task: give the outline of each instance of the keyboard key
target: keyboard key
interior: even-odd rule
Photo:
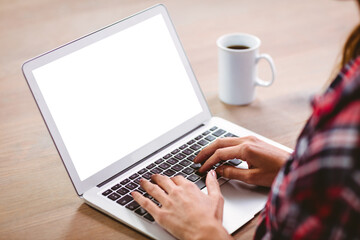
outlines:
[[[170,158],[172,155],[171,154],[167,154],[162,158],[166,159]]]
[[[191,149],[196,151],[197,150],[201,149],[201,146],[197,144],[195,144],[190,147]]]
[[[138,174],[142,174],[146,172],[147,170],[148,169],[144,168],[137,172]]]
[[[107,196],[108,195],[113,191],[109,189],[102,193],[103,196]]]
[[[239,137],[237,136],[236,135],[231,133],[227,133],[226,135],[225,133],[225,137]]]
[[[141,216],[143,216],[146,212],[147,214],[147,211],[141,207],[139,208],[134,212]]]
[[[187,144],[183,144],[185,145],[180,146],[179,149],[184,150],[186,147],[187,149]]]
[[[228,133],[223,136],[225,137],[234,137],[235,135],[231,133]]]
[[[154,222],[155,221],[153,217],[148,213],[143,217],[145,218],[151,222]]]
[[[187,149],[185,150],[181,153],[188,155],[192,154],[194,151],[190,149]]]
[[[188,175],[192,174],[195,170],[191,168],[187,168],[182,171],[182,172]]]
[[[118,199],[119,197],[120,199],[120,195],[116,193],[113,192],[113,193],[108,196],[108,198],[114,201]]]
[[[191,175],[186,178],[193,182],[198,181],[196,180],[200,179],[200,177],[194,174]]]
[[[231,159],[233,160],[229,160],[228,163],[230,163],[230,164],[235,166],[239,165],[242,161],[238,159]]]
[[[138,208],[140,205],[135,201],[134,201],[130,202],[130,203],[126,205],[126,209],[127,208],[131,210],[134,210]]]
[[[146,192],[140,185],[137,190],[136,188],[136,190],[142,193],[145,193]]]
[[[130,182],[130,180],[128,179],[124,179],[124,180],[119,183],[123,185],[124,185]]]
[[[157,167],[155,168],[153,168],[150,172],[154,174],[159,174],[163,171],[159,168]]]
[[[205,139],[211,142],[212,141],[216,139],[217,138],[211,135],[210,135],[205,138]]]
[[[131,197],[132,196],[127,195],[123,197],[116,202],[121,205],[125,205],[134,199]]]
[[[184,160],[180,162],[181,165],[185,167],[191,164],[192,164],[192,162],[188,160]]]
[[[181,160],[185,158],[187,156],[181,153],[180,153],[176,155],[175,154],[175,158],[179,160]]]
[[[122,186],[119,184],[117,184],[112,187],[111,188],[112,190],[116,190]]]
[[[174,175],[176,176],[184,176],[182,177],[186,178],[186,174],[183,173],[183,172],[179,172]]]
[[[152,199],[153,198],[150,194],[146,193],[143,195],[143,196],[147,198]]]
[[[139,188],[136,189],[131,192],[137,192],[141,194],[144,194],[144,192],[141,192],[139,189]]]
[[[134,180],[135,183],[140,184],[140,181],[141,177],[138,178]]]
[[[208,131],[206,131],[203,133],[201,134],[204,136],[209,135],[207,134],[211,134],[210,133],[209,129]]]
[[[214,131],[219,128],[215,126],[211,128],[210,127],[210,131]]]
[[[129,177],[131,180],[132,180],[136,179],[139,175],[140,174],[135,173]]]
[[[198,170],[202,165],[199,163],[193,163],[190,167],[196,170]]]
[[[195,136],[195,140],[199,140],[204,136],[200,135],[196,137]]]
[[[119,193],[120,195],[124,195],[128,193],[129,191],[129,190],[125,188],[121,188],[115,192]]]
[[[187,142],[188,145],[193,145],[191,144],[195,143],[195,140],[189,140],[191,141]]]
[[[171,168],[171,169],[177,172],[181,171],[184,167],[179,164],[175,165]]]
[[[171,165],[167,163],[163,163],[158,166],[162,169],[165,170],[171,166]]]
[[[172,158],[167,161],[165,162],[171,165],[173,165],[179,162],[177,161],[179,160],[174,159],[176,158]]]
[[[154,162],[157,164],[159,164],[165,160],[161,158],[157,160]]]
[[[145,168],[150,169],[151,169],[155,167],[157,165],[153,163],[152,163]]]
[[[175,154],[181,151],[178,149],[176,149],[174,150],[170,153]]]
[[[195,183],[198,187],[200,190],[206,186],[205,179],[204,177],[202,178]]]
[[[198,144],[201,144],[199,145],[204,146],[208,144],[209,142],[203,139],[199,141]]]
[[[131,190],[133,190],[139,186],[135,183],[131,182],[129,183],[125,186],[125,187]]]
[[[168,169],[164,171],[163,174],[170,177],[171,176],[175,174],[176,172],[175,171],[171,169]]]
[[[225,132],[227,132],[222,129],[219,129],[212,134],[217,137],[218,137],[224,134]]]
[[[192,155],[188,157],[187,160],[192,161],[194,160],[196,156],[194,155]]]
[[[144,174],[143,173],[142,177],[148,180],[151,178],[152,174],[148,172]]]

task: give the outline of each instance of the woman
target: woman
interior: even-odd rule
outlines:
[[[253,137],[241,138],[225,138],[217,141],[201,151],[194,161],[198,163],[204,163],[199,171],[206,171],[219,161],[234,158],[241,158],[249,164],[248,170],[234,168],[229,166],[216,168],[216,172],[224,177],[241,180],[248,183],[272,187],[267,203],[260,216],[260,220],[254,239],[286,239],[290,238],[305,239],[360,239],[360,24],[352,33],[344,46],[341,71],[324,94],[313,99],[313,112],[298,139],[294,153],[290,155]],[[170,179],[164,176],[155,175],[151,178],[157,185],[145,180],[141,180],[141,186],[162,204],[162,209],[140,194],[133,192],[134,199],[153,216],[158,223],[179,239],[232,239],[222,226],[223,199],[216,178],[216,174],[212,169],[208,174],[206,180],[208,195],[204,194],[192,183],[179,176]],[[360,7],[360,0],[356,1]]]

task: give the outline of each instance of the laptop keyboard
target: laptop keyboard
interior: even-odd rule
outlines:
[[[197,171],[202,165],[192,162],[200,150],[218,138],[225,137],[237,137],[236,135],[214,126],[200,135],[189,141],[178,148],[165,155],[129,177],[116,184],[102,193],[103,196],[108,198],[116,203],[121,205],[132,211],[151,222],[154,221],[153,217],[134,200],[130,194],[133,191],[137,191],[152,200],[156,204],[161,207],[161,204],[144,190],[140,185],[140,179],[143,178],[150,180],[153,174],[161,174],[170,177],[180,175],[196,184],[201,189],[205,187],[205,181],[207,173],[200,173]],[[235,166],[240,164],[242,160],[236,159],[225,161],[216,164],[212,169],[214,169],[221,165],[231,165]]]

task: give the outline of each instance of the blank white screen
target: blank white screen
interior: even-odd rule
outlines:
[[[161,14],[149,19],[34,70],[33,74],[35,78],[79,176],[81,181],[87,178],[127,155],[194,116],[200,113],[202,109],[170,34]]]

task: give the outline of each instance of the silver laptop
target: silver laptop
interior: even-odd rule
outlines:
[[[164,5],[157,5],[144,11],[69,43],[26,62],[23,66],[23,72],[41,113],[77,193],[86,203],[150,237],[157,239],[174,239],[171,235],[157,224],[150,214],[133,201],[130,191],[139,191],[158,204],[156,200],[144,192],[138,183],[141,177],[149,179],[154,172],[170,176],[181,175],[193,182],[206,194],[205,177],[197,173],[198,166],[192,162],[198,152],[217,138],[224,137],[254,135],[285,150],[292,151],[281,145],[225,120],[212,116]],[[225,200],[223,222],[224,226],[230,234],[250,220],[263,208],[267,198],[267,191],[237,181],[220,178],[221,190]],[[240,168],[247,168],[246,163],[233,159],[220,164],[230,164]]]

